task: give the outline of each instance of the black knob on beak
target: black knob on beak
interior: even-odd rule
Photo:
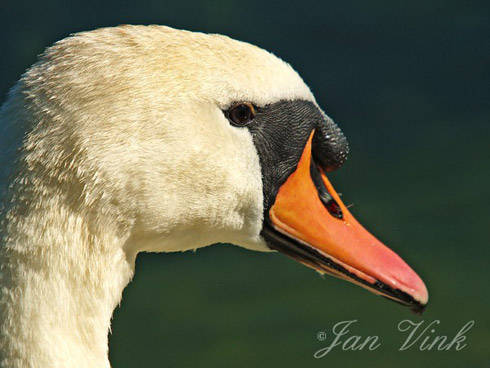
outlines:
[[[349,145],[346,138],[339,127],[335,123],[335,122],[325,115],[323,119],[316,128],[312,142],[312,150],[313,158],[315,161],[324,171],[329,172],[333,171],[341,167],[347,159],[349,151]]]

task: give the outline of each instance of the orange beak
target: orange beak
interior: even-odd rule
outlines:
[[[416,312],[422,312],[428,300],[428,291],[422,280],[399,256],[373,236],[355,219],[342,202],[322,170],[313,162],[311,150],[313,133],[309,139],[298,164],[297,168],[280,188],[273,205],[269,211],[269,223],[265,226],[263,234],[271,247],[320,272],[332,275],[357,284],[375,293],[409,306]]]

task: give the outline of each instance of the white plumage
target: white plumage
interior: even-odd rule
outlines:
[[[256,250],[268,250],[260,236],[263,212],[261,175],[258,156],[249,131],[231,126],[221,111],[235,101],[250,100],[260,105],[287,99],[314,100],[310,90],[290,66],[264,50],[223,36],[187,32],[159,26],[122,26],[78,34],[60,41],[46,51],[35,65],[26,72],[12,91],[0,114],[0,126],[26,131],[18,156],[18,170],[13,173],[12,199],[2,224],[0,320],[0,357],[4,367],[109,367],[107,341],[112,311],[120,301],[122,291],[133,275],[135,257],[139,251],[182,251],[220,242],[231,242]]]

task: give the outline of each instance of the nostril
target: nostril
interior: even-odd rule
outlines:
[[[329,213],[333,216],[337,218],[342,219],[343,218],[343,214],[341,209],[337,202],[332,198],[331,200],[324,204]]]
[[[321,177],[320,172],[315,163],[314,160],[311,160],[310,167],[310,174],[313,182],[317,190],[319,198],[329,213],[334,217],[339,219],[343,219],[343,213],[341,208],[335,200],[328,191]]]

